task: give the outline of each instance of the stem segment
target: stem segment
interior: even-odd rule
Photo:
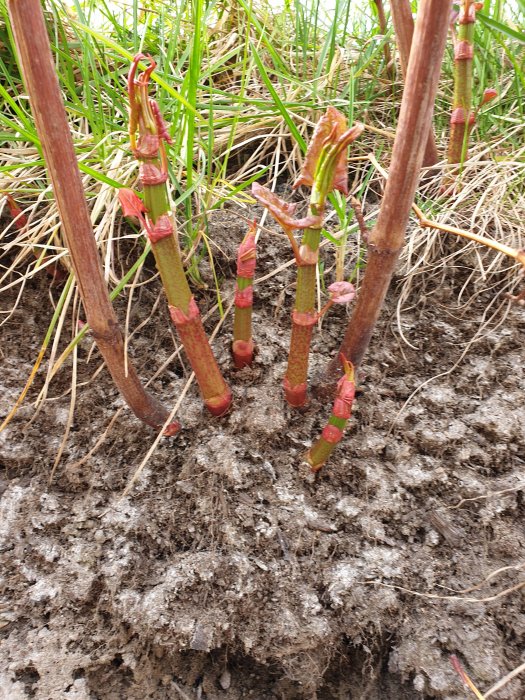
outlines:
[[[383,0],[373,0],[377,10],[379,27],[382,35],[386,36],[388,29],[385,11],[384,8]],[[395,68],[392,62],[392,58],[389,44],[385,43],[383,47],[383,52],[386,66],[386,70],[389,76],[394,77],[395,73]]]
[[[167,186],[168,174],[167,157],[164,143],[170,141],[166,126],[155,101],[148,97],[149,77],[157,65],[150,57],[150,66],[136,79],[138,62],[146,57],[139,53],[133,60],[128,79],[128,89],[130,104],[130,119],[129,130],[131,147],[135,156],[140,161],[140,176],[144,189],[145,217],[140,209],[140,200],[126,189],[127,204],[132,203],[125,213],[133,213],[139,216],[146,230],[167,297],[171,318],[176,327],[200,388],[206,406],[213,415],[221,416],[229,410],[231,403],[231,393],[221,374],[204,330],[199,310],[194,300],[186,278],[182,261],[174,218],[171,211]]]
[[[255,241],[256,229],[256,224],[254,221],[239,248],[237,263],[237,275],[235,295],[235,311],[232,350],[235,366],[238,369],[251,365],[253,357],[254,346],[252,338],[253,279],[256,260],[256,245]]]
[[[450,119],[450,135],[447,156],[447,163],[452,164],[459,164],[468,159],[468,145],[470,133],[475,123],[475,113],[472,108],[473,65],[475,16],[476,10],[480,5],[472,0],[462,0],[458,21],[458,32],[454,47],[454,91],[452,111]],[[448,194],[453,188],[455,180],[456,171],[452,171],[444,180],[442,190]]]
[[[8,8],[24,80],[30,99],[33,114],[52,183],[71,260],[87,319],[99,348],[114,381],[127,403],[138,418],[157,429],[168,419],[168,411],[144,389],[135,370],[128,360],[126,373],[123,340],[104,280],[68,123],[61,96],[42,10],[40,0],[9,0]],[[175,421],[166,429],[165,434],[172,435],[181,427]]]
[[[354,369],[351,363],[341,357],[344,370],[344,374],[338,382],[336,396],[331,415],[320,437],[306,455],[306,459],[314,472],[319,471],[326,462],[342,438],[344,429],[351,415],[352,406],[355,395],[355,384]]]
[[[287,370],[283,383],[286,400],[292,407],[300,407],[306,403],[307,395],[307,377],[309,356],[313,327],[318,319],[315,310],[315,291],[317,259],[321,232],[321,228],[308,228],[304,232],[300,249],[302,263],[298,268],[295,306],[292,315],[292,328]],[[309,210],[314,213],[312,202]],[[324,202],[321,208],[324,212]]]
[[[414,21],[410,4],[410,0],[390,0],[391,12],[399,55],[402,74],[406,84],[406,77],[412,42],[414,30]],[[423,167],[429,167],[434,166],[439,160],[433,128],[431,126],[429,130],[428,138],[425,149],[425,154],[423,160]]]
[[[355,309],[345,334],[340,351],[355,367],[359,366],[366,351],[376,322],[380,312],[404,241],[404,237],[417,184],[431,121],[448,27],[450,4],[448,0],[422,0],[407,71],[407,76],[393,150],[390,172],[376,225],[371,234],[368,249],[369,255],[364,277]],[[323,383],[318,389],[329,391],[333,389],[342,372],[339,354],[327,367]]]

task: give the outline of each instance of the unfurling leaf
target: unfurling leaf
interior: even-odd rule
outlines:
[[[484,91],[480,105],[483,105],[489,102],[498,97],[498,93],[496,89],[492,88],[486,88]]]
[[[294,188],[304,185],[322,191],[324,197],[333,190],[337,190],[346,195],[348,194],[347,148],[362,132],[365,126],[357,122],[352,128],[348,129],[346,117],[336,109],[328,106],[326,113],[322,116],[317,125],[307,151],[306,158],[299,177],[294,184]]]
[[[345,116],[333,107],[329,106],[326,112],[320,119],[315,128],[312,138],[308,147],[306,157],[299,177],[293,185],[294,190],[302,185],[312,187],[317,167],[323,148],[330,143],[335,144],[337,140],[347,130],[347,121]],[[334,180],[334,188],[347,194],[346,177],[346,154],[341,153],[336,164],[336,176]]]
[[[322,216],[318,215],[310,215],[300,219],[294,219],[293,216],[297,205],[285,202],[267,188],[255,182],[252,185],[252,194],[261,204],[269,210],[272,215],[285,231],[289,232],[295,229],[316,228],[320,228],[322,224]]]
[[[330,293],[332,302],[338,304],[345,304],[353,300],[355,296],[355,288],[353,284],[343,281],[333,283],[327,288]]]
[[[142,220],[145,207],[142,201],[133,190],[126,188],[121,188],[118,193],[118,196],[124,216],[129,217],[135,217]]]

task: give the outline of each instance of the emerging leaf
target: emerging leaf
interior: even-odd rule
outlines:
[[[143,219],[143,214],[145,211],[144,203],[142,201],[133,190],[126,188],[121,188],[118,193],[118,196],[124,216],[129,217],[135,217],[141,220]]]
[[[310,143],[308,147],[306,157],[299,177],[293,185],[294,190],[302,185],[312,187],[313,185],[316,171],[323,148],[330,143],[335,144],[337,140],[347,130],[347,121],[345,116],[333,107],[329,106],[326,112],[320,119],[316,126]],[[334,188],[347,194],[346,177],[346,155],[341,152],[336,165],[336,177],[334,177]]]
[[[9,193],[5,193],[6,201],[10,216],[14,219],[15,226],[19,230],[23,230],[27,226],[28,222],[27,218],[18,205],[14,199]]]
[[[486,88],[484,91],[480,105],[481,104],[482,105],[487,103],[498,97],[498,93],[496,89],[492,88]]]
[[[331,296],[331,301],[337,304],[345,304],[353,300],[355,296],[355,288],[353,284],[343,281],[342,281],[332,283],[328,288]]]
[[[255,182],[252,185],[252,195],[267,209],[286,232],[290,232],[295,229],[316,228],[320,228],[322,224],[322,216],[318,215],[309,215],[300,219],[294,219],[293,216],[297,205],[285,202],[267,188]]]
[[[358,122],[348,130],[346,117],[333,107],[328,107],[326,112],[321,118],[315,129],[312,140],[308,148],[304,164],[299,177],[294,184],[294,188],[304,185],[312,188],[316,187],[322,194],[322,198],[326,197],[331,190],[338,190],[344,194],[348,195],[347,151],[347,147],[362,133],[364,126]]]
[[[256,245],[255,241],[256,231],[256,223],[254,220],[239,247],[237,259],[237,276],[247,278],[253,278],[256,261]]]

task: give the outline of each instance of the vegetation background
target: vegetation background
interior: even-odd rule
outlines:
[[[369,227],[376,218],[398,117],[402,83],[392,30],[380,32],[374,3],[296,1],[279,4],[241,0],[169,2],[42,2],[107,283],[122,319],[129,348],[138,347],[142,375],[172,402],[174,381],[181,420],[195,435],[196,445],[183,435],[176,459],[183,473],[166,475],[159,462],[174,460],[173,453],[145,431],[135,436],[136,423],[125,423],[112,444],[114,409],[100,415],[108,401],[79,302],[38,137],[19,72],[5,1],[0,0],[0,213],[2,217],[0,272],[2,353],[6,378],[0,406],[5,429],[1,434],[5,569],[17,585],[2,581],[1,623],[5,638],[7,698],[168,698],[192,692],[210,697],[324,697],[465,698],[448,658],[452,650],[464,652],[472,675],[497,698],[519,699],[524,688],[513,678],[498,695],[493,686],[521,664],[523,625],[519,604],[464,612],[465,600],[451,601],[447,614],[425,613],[402,597],[394,615],[394,590],[360,588],[346,562],[369,538],[372,576],[417,590],[467,589],[489,544],[479,534],[478,518],[505,544],[486,562],[480,579],[502,586],[484,597],[520,590],[523,553],[518,540],[523,509],[519,434],[520,384],[519,318],[504,295],[524,288],[518,267],[501,255],[411,224],[390,310],[399,342],[392,351],[379,346],[370,376],[381,406],[364,414],[362,444],[351,435],[331,481],[316,490],[295,475],[306,436],[320,428],[315,415],[286,420],[269,411],[278,400],[259,375],[253,378],[259,393],[246,429],[242,412],[232,415],[228,440],[214,424],[204,425],[182,372],[170,370],[180,351],[165,329],[164,304],[143,234],[121,218],[117,190],[135,185],[138,166],[129,151],[125,82],[131,57],[138,52],[150,53],[158,63],[156,98],[170,127],[170,185],[191,282],[207,309],[208,328],[219,335],[229,322],[234,251],[255,211],[249,185],[256,180],[282,192],[298,174],[313,125],[329,104],[365,124],[365,134],[352,146],[350,192],[362,202]],[[438,197],[437,186],[444,164],[420,186],[417,202],[428,218],[481,233],[515,248],[523,247],[525,160],[525,3],[486,0],[475,27],[474,104],[480,102],[485,88],[497,88],[498,98],[480,109],[455,198]],[[497,372],[487,365],[424,399],[434,412],[418,449],[439,471],[444,447],[455,440],[437,421],[444,404],[451,415],[469,411],[469,386],[500,407],[489,431],[461,482],[438,482],[448,506],[492,491],[511,494],[462,520],[463,536],[436,519],[432,528],[410,521],[424,489],[429,502],[439,485],[416,470],[402,473],[403,485],[421,478],[401,514],[385,496],[399,484],[387,471],[373,483],[368,470],[345,476],[359,461],[374,460],[377,449],[403,456],[404,444],[382,445],[392,418],[427,381],[423,378],[396,391],[403,371],[385,380],[382,367],[408,357],[419,373],[427,360],[419,345],[417,311],[434,318],[433,305],[453,304],[452,317],[469,321],[452,368],[474,348],[501,363]],[[252,456],[268,479],[275,462],[281,501],[288,492],[282,551],[298,555],[293,574],[283,567],[269,583],[273,562],[265,559],[267,523],[241,541],[232,536],[228,513],[251,507],[250,494],[269,514],[282,508],[244,464],[237,465],[238,431],[254,434],[254,449],[281,450],[273,463]],[[332,197],[319,273],[319,302],[334,276],[359,283],[366,253],[359,229],[343,196]],[[241,585],[251,592],[252,604],[227,612],[238,637],[212,626],[186,628],[189,605],[221,611],[232,572],[241,572],[248,551],[258,557]],[[260,297],[268,309],[259,326],[261,371],[276,387],[282,330],[276,320],[285,295],[278,282]],[[276,283],[293,263],[264,214],[260,215],[260,286]],[[448,44],[433,121],[439,152],[444,162],[453,89],[453,47]],[[185,577],[179,602],[174,582],[161,584],[172,627],[164,640],[165,610],[155,619],[148,589],[179,556]],[[51,668],[36,633],[49,622],[58,642],[49,658],[67,658],[62,669]],[[314,349],[317,360],[326,360],[344,319],[339,318]],[[289,603],[304,636],[290,637],[279,628],[279,616]],[[179,521],[161,496],[172,488],[185,501]],[[346,679],[353,664],[381,682],[377,687]],[[407,559],[402,578],[386,551],[397,547]],[[75,412],[83,391],[95,407],[87,419]],[[348,524],[360,508],[369,509],[360,535]],[[258,622],[259,636],[251,648],[242,619]],[[77,635],[73,653],[56,629],[70,626]],[[491,395],[496,376],[516,406]],[[133,480],[138,484],[137,501],[119,500]],[[424,538],[428,558],[419,560],[410,546]],[[280,591],[282,581],[298,586],[301,576],[310,588]],[[496,475],[490,471],[500,452],[507,461]],[[393,533],[381,531],[380,512],[390,519]],[[334,508],[343,524],[341,533],[331,530]],[[182,651],[167,663],[174,638]],[[461,465],[462,446],[447,461]],[[252,396],[249,381],[236,398]],[[29,573],[22,552],[33,551]],[[435,378],[442,358],[430,360]],[[384,47],[389,45],[394,64],[387,64]],[[237,668],[237,685],[226,675]],[[345,659],[336,671],[331,657]],[[402,619],[404,637],[394,638]],[[443,552],[431,548],[442,537]],[[433,341],[448,333],[443,324]],[[382,421],[384,404],[392,414]]]

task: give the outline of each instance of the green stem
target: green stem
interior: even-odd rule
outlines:
[[[336,447],[340,439],[336,441],[327,439],[325,436],[328,432],[323,431],[324,434],[317,440],[309,451],[306,458],[313,472],[319,471],[327,461]],[[331,415],[328,421],[328,426],[334,426],[342,434],[348,421]],[[335,431],[332,432],[338,436]]]
[[[179,308],[187,314],[192,296],[183,266],[180,249],[176,236],[176,229],[173,224],[173,234],[152,242],[152,249],[165,291],[169,305]],[[171,211],[166,183],[149,186],[144,184],[144,203],[149,217],[155,227],[161,215],[168,213],[171,217]]]
[[[342,362],[344,370],[344,374],[338,382],[336,396],[330,417],[320,437],[314,444],[307,454],[306,459],[314,472],[318,471],[326,462],[342,438],[345,427],[351,415],[353,401],[355,396],[355,378],[353,365],[342,356]]]
[[[255,241],[256,227],[255,221],[246,235],[239,248],[237,263],[237,275],[235,297],[235,309],[232,351],[236,368],[240,369],[251,364],[253,358],[254,346],[252,338],[253,281],[256,257],[256,245]]]
[[[454,69],[454,91],[452,112],[450,120],[450,136],[447,157],[448,164],[456,164],[464,162],[467,158],[469,135],[475,121],[475,115],[472,109],[473,62],[475,15],[474,3],[470,0],[463,0],[460,14],[457,40],[454,51],[455,64]]]
[[[321,229],[307,228],[304,232],[301,244],[301,259],[313,261],[310,263],[304,262],[298,267],[296,295],[294,310],[292,314],[292,328],[287,371],[283,383],[286,400],[291,406],[299,407],[305,404],[307,399],[307,377],[309,356],[313,327],[317,319],[315,311],[315,294],[317,259],[321,234]],[[316,214],[325,207],[310,207],[310,212]]]
[[[253,357],[253,353],[254,347],[252,337],[252,313],[253,305],[243,307],[236,306],[235,310],[232,351],[236,368],[240,369],[251,364]],[[251,288],[253,284],[253,279],[247,278],[237,277],[237,290],[240,292]]]
[[[137,55],[133,62],[128,85],[130,101],[130,140],[135,156],[141,164],[140,175],[144,189],[144,201],[146,212],[145,225],[166,294],[171,317],[176,327],[200,388],[206,406],[213,415],[220,416],[227,412],[231,404],[231,393],[220,371],[206,336],[198,308],[194,300],[184,271],[175,222],[171,209],[167,184],[167,161],[164,143],[169,138],[157,106],[148,96],[148,79],[155,66],[153,62],[136,82],[135,73],[141,55]]]

